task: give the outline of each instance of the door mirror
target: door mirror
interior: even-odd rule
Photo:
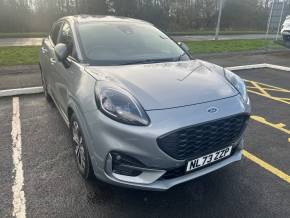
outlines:
[[[54,49],[55,51],[55,53],[57,57],[60,62],[64,63],[66,59],[69,55],[67,46],[65,45],[67,44],[60,43],[56,45]]]
[[[189,52],[190,50],[190,49],[186,44],[182,42],[178,42],[178,44],[184,51]]]

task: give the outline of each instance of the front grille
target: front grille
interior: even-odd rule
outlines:
[[[244,131],[247,121],[249,118],[249,114],[240,114],[237,115],[209,122],[188,127],[177,130],[160,137],[156,140],[160,148],[160,149],[173,158],[179,160],[183,160],[194,159],[202,156],[216,151],[224,148],[230,145],[239,139]]]

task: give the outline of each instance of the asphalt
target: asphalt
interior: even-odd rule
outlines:
[[[20,96],[20,115],[22,135],[22,158],[24,174],[24,189],[26,201],[26,213],[27,217],[141,217],[151,218],[174,217],[273,217],[286,218],[290,217],[290,184],[245,157],[240,161],[215,172],[175,187],[165,192],[151,192],[126,189],[104,184],[94,179],[88,182],[84,181],[78,174],[74,160],[68,130],[54,105],[47,103],[43,95]],[[246,150],[287,174],[290,175],[290,149],[288,139],[289,135],[251,119],[246,134]],[[0,217],[12,217],[13,197],[12,193],[13,173],[11,142],[11,132],[12,98],[1,98],[0,106]],[[285,123],[285,128],[290,129],[290,114],[289,105],[250,93],[250,98],[253,105],[253,115],[264,117],[268,121],[274,123]],[[290,72],[267,69],[236,71],[240,76],[246,79],[268,84],[290,90]],[[232,66],[259,62],[264,63],[266,59],[274,64],[289,66],[289,57],[281,55],[273,55],[263,58],[259,56],[241,57],[216,58],[208,59],[225,66]],[[290,93],[285,94],[290,98]]]
[[[16,66],[4,67],[0,67],[0,90],[21,88],[30,87],[40,86],[41,84],[41,77],[40,70],[38,65],[29,65],[25,66]]]
[[[0,38],[0,47],[15,46],[40,46],[42,41],[42,38]],[[214,40],[214,36],[212,35],[183,35],[179,36],[173,36],[171,37],[177,41],[195,41],[210,40]],[[220,40],[224,40],[245,39],[265,39],[265,34],[244,34],[240,35],[220,35],[219,38]],[[269,34],[267,39],[273,39],[277,36],[274,34]]]
[[[1,161],[0,168],[0,217],[10,217],[12,208],[12,200],[11,202],[12,196],[13,173],[12,151],[12,141],[10,132],[11,132],[12,107],[12,102],[10,98],[6,98],[4,99],[0,99],[0,163]]]
[[[198,58],[217,64],[221,66],[228,67],[245,65],[254,64],[258,64],[265,63],[290,67],[290,50],[285,50],[287,51],[280,52],[256,54],[243,54],[245,53],[237,54],[233,54],[218,56],[213,55],[205,56],[201,55],[193,56],[194,58]]]
[[[40,46],[42,42],[42,38],[0,38],[0,47],[18,46]]]

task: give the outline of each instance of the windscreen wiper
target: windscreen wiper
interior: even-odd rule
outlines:
[[[142,64],[157,63],[167,62],[176,61],[176,59],[171,58],[167,58],[165,59],[148,59],[133,61],[129,62],[121,63],[121,65],[127,65]]]

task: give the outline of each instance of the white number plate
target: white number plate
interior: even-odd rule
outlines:
[[[189,161],[187,164],[186,172],[188,172],[196,169],[207,165],[211,163],[215,162],[228,156],[231,154],[232,146],[226,148],[215,152],[204,156],[196,159],[194,160]]]

